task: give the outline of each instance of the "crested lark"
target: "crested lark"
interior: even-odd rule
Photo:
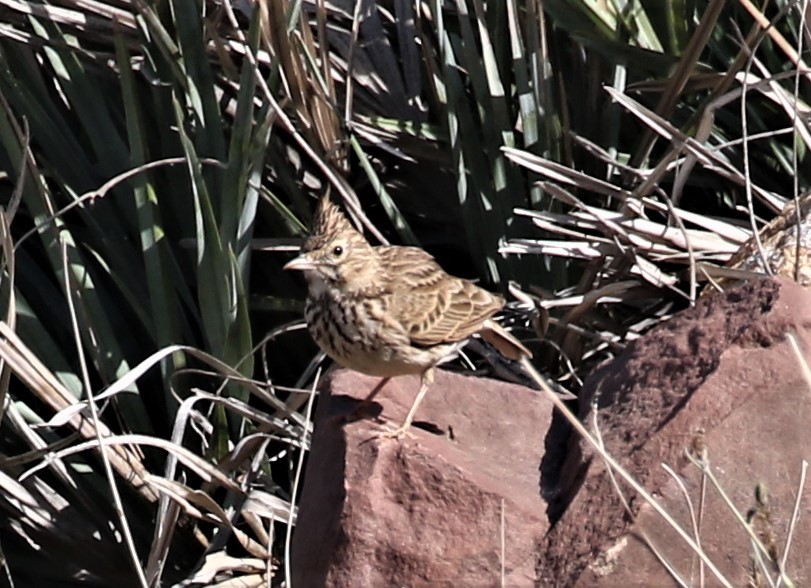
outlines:
[[[384,436],[401,437],[410,426],[420,402],[433,381],[433,367],[453,359],[471,336],[478,333],[509,359],[524,360],[532,355],[527,349],[490,318],[504,306],[504,300],[466,280],[450,276],[436,262],[432,256],[420,248],[399,246],[372,246],[348,221],[338,207],[326,196],[321,199],[315,216],[311,234],[302,247],[300,255],[283,267],[303,271],[308,284],[305,317],[310,332],[321,349],[340,365],[367,374],[384,378],[364,400],[362,404],[368,404],[390,377],[409,374],[421,374],[421,386],[403,424]]]

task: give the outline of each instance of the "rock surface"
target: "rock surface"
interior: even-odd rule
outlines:
[[[345,424],[333,416],[348,413],[378,380],[341,370],[330,375],[316,415],[316,428],[293,544],[294,586],[668,586],[677,584],[647,544],[649,540],[686,584],[711,586],[723,584],[649,505],[619,482],[626,508],[599,455],[556,415],[542,394],[517,386],[440,371],[417,415],[417,425],[403,441],[372,438],[382,429],[372,418]],[[797,586],[811,582],[811,489],[800,481],[803,461],[811,459],[811,392],[785,336],[793,332],[808,359],[811,348],[811,294],[792,282],[761,279],[702,300],[630,345],[622,357],[597,369],[587,381],[579,402],[580,418],[601,437],[608,450],[700,544],[728,585],[747,585],[753,575],[778,572],[753,565],[751,540],[714,485],[688,457],[703,459],[724,492],[778,561],[783,559],[796,500],[801,502],[784,570]],[[378,413],[397,426],[418,390],[418,378],[394,378],[376,398]],[[767,499],[756,500],[756,487],[767,488]]]
[[[581,401],[581,418],[593,429],[592,401],[596,403],[599,430],[607,448],[660,502],[691,535],[695,537],[687,502],[677,481],[661,467],[664,463],[676,471],[689,496],[700,528],[697,534],[708,557],[733,586],[747,585],[751,572],[751,543],[742,524],[736,521],[715,487],[709,481],[701,503],[702,472],[686,458],[688,450],[698,457],[705,450],[708,464],[723,490],[743,515],[757,506],[754,488],[763,483],[768,489],[768,506],[761,508],[756,529],[781,558],[794,505],[800,489],[801,461],[811,459],[811,394],[785,336],[794,332],[805,349],[811,349],[811,295],[792,282],[753,281],[678,315],[633,344],[620,359],[596,371],[587,381]],[[561,518],[539,546],[538,571],[541,585],[615,586],[620,585],[676,585],[641,537],[650,537],[664,559],[687,581],[696,584],[702,572],[710,586],[719,583],[706,566],[701,571],[697,556],[649,506],[620,484],[637,519],[633,526],[601,459],[585,442],[572,435],[559,472],[547,463],[544,480],[545,495],[552,497],[552,514]],[[787,574],[801,584],[811,579],[811,526],[807,521],[811,492],[807,483],[802,490],[802,512],[787,560]]]
[[[418,411],[415,424],[403,440],[374,439],[383,426],[372,418],[345,423],[335,416],[349,413],[379,380],[341,369],[329,375],[316,415],[316,427],[292,545],[293,586],[498,586],[503,581],[510,586],[530,586],[534,580],[535,548],[547,530],[544,502],[540,499],[538,465],[551,415],[551,405],[537,392],[514,385],[440,371]],[[389,424],[399,425],[420,385],[416,376],[392,379],[374,400]]]

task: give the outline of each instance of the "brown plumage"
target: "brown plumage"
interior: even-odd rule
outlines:
[[[466,280],[448,275],[426,251],[415,247],[372,246],[348,221],[336,205],[325,196],[320,202],[315,216],[311,235],[304,244],[300,255],[286,265],[285,269],[303,270],[308,283],[308,295],[305,307],[305,318],[312,336],[323,351],[342,366],[385,379],[364,400],[368,404],[389,377],[417,373],[422,375],[421,388],[403,424],[389,435],[401,436],[409,427],[419,404],[433,380],[433,367],[453,358],[472,335],[479,333],[508,358],[519,360],[530,356],[530,351],[490,318],[504,306],[504,300]]]

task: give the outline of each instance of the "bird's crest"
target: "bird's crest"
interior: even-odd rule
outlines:
[[[324,195],[319,202],[314,217],[310,236],[305,244],[304,251],[311,251],[321,248],[340,234],[345,234],[365,240],[362,236],[350,223],[344,214],[336,204],[332,202],[328,195]]]

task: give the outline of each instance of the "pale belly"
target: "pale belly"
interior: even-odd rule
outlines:
[[[308,328],[314,340],[323,351],[341,366],[372,376],[389,377],[411,374],[419,374],[434,366],[453,359],[467,341],[448,343],[426,348],[412,346],[406,333],[392,333],[390,326],[386,337],[380,333],[382,324],[359,311],[355,313],[343,313],[334,310],[335,306],[330,306],[330,311],[323,311],[325,305],[308,302],[305,311]],[[363,322],[362,331],[358,323]],[[336,321],[340,321],[340,326],[336,326]]]
[[[436,365],[452,360],[464,345],[466,341],[423,349],[409,345],[392,347],[379,340],[372,339],[363,345],[356,341],[343,343],[337,342],[335,337],[330,338],[323,330],[310,327],[310,331],[318,346],[329,356],[341,366],[369,375],[383,377],[391,377],[410,374],[419,374]]]

